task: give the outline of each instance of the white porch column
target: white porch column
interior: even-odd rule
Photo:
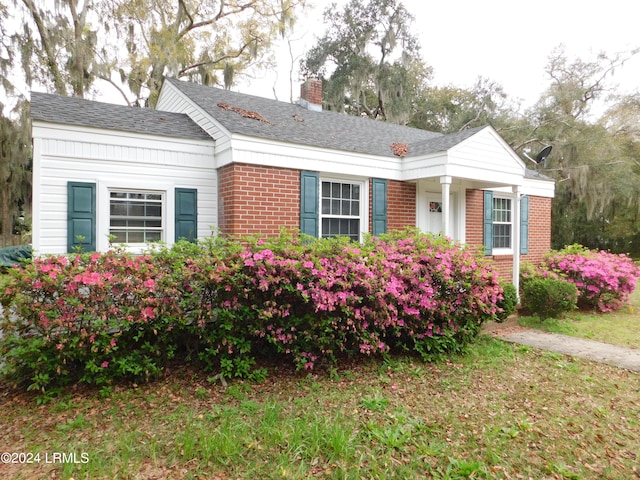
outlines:
[[[520,252],[521,224],[520,220],[521,214],[521,186],[513,186],[513,190],[515,199],[514,203],[513,212],[513,265],[512,282],[516,290],[519,299],[519,282],[520,260]]]
[[[440,180],[442,191],[442,212],[443,232],[445,237],[451,237],[450,218],[450,189],[452,181],[452,176],[441,176]]]

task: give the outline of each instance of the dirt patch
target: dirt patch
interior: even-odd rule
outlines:
[[[506,321],[500,323],[492,321],[484,323],[480,333],[495,337],[499,337],[527,330],[529,328],[519,325],[517,315],[512,315],[505,320]]]

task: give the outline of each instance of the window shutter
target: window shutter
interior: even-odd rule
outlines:
[[[80,249],[87,252],[96,251],[96,183],[68,182],[67,187],[67,198],[68,202],[67,219],[67,252],[73,252]]]
[[[387,180],[383,179],[373,179],[372,182],[373,191],[372,196],[372,222],[373,220],[372,229],[372,234],[375,236],[386,233],[387,229]]]
[[[301,185],[300,200],[301,208],[300,229],[303,234],[315,237],[319,236],[318,228],[319,220],[319,211],[318,207],[319,201],[319,176],[317,172],[301,171]]]
[[[175,188],[175,241],[185,239],[190,242],[194,242],[197,238],[197,189],[181,188]]]
[[[493,246],[493,191],[484,191],[484,203],[483,226],[483,241],[485,248],[485,255],[491,255]]]
[[[529,223],[529,196],[522,196],[520,202],[520,254],[528,254],[528,245]]]

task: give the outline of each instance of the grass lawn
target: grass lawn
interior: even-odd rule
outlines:
[[[1,479],[65,478],[176,479],[278,479],[282,478],[389,479],[427,478],[550,479],[628,479],[640,476],[640,376],[617,368],[507,344],[483,334],[466,355],[431,364],[405,358],[344,365],[337,371],[305,376],[273,368],[270,377],[260,385],[234,380],[225,388],[207,375],[178,367],[153,384],[99,391],[74,390],[59,399],[37,407],[32,396],[0,386],[0,452],[40,454],[39,463],[0,465]]]
[[[108,387],[101,391],[77,388],[44,405],[37,405],[33,395],[17,391],[0,382],[0,479],[296,479],[319,478],[352,479],[622,479],[640,478],[640,375],[620,369],[507,343],[482,334],[466,355],[428,364],[412,358],[396,358],[341,365],[339,370],[308,375],[271,367],[269,379],[260,384],[234,380],[225,387],[207,374],[176,366],[162,379],[148,385]],[[542,322],[524,318],[530,326],[640,348],[640,290],[632,297],[633,309],[604,315],[572,314],[566,320]]]
[[[631,297],[631,306],[606,314],[583,312],[573,312],[564,319],[560,320],[554,319],[548,319],[542,322],[536,317],[521,317],[518,322],[522,325],[548,331],[595,340],[617,345],[640,349],[640,288],[636,288]]]

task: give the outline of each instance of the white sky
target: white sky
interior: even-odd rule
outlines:
[[[569,59],[579,57],[585,60],[594,59],[596,54],[603,51],[611,55],[640,47],[640,3],[636,0],[610,0],[598,2],[586,0],[542,0],[523,2],[512,0],[455,0],[451,1],[401,0],[415,18],[413,32],[419,36],[422,48],[422,57],[434,70],[433,84],[471,87],[479,75],[498,82],[512,99],[522,101],[524,107],[532,106],[550,83],[544,71],[549,56],[555,47],[563,43]],[[279,70],[277,83],[273,74],[238,87],[239,91],[273,98],[274,85],[279,100],[289,101],[289,70],[291,63],[288,47],[278,49]],[[315,39],[324,32],[321,13],[329,1],[315,0],[317,7],[309,11],[298,21],[297,32],[290,37],[303,39],[293,42],[294,55],[299,55],[315,44]],[[619,84],[618,93],[629,93],[640,89],[640,53],[616,71],[612,83]],[[293,73],[293,100],[299,96],[298,75]],[[340,6],[347,0],[338,0]],[[297,72],[298,59],[294,63]]]
[[[419,37],[422,48],[422,57],[434,70],[433,84],[470,88],[479,75],[498,82],[513,101],[521,100],[523,108],[530,106],[537,100],[549,83],[544,70],[549,54],[560,44],[564,44],[569,58],[579,57],[588,60],[601,51],[611,55],[640,47],[640,2],[636,0],[611,0],[596,2],[592,0],[542,0],[523,2],[515,0],[401,0],[415,18],[413,30]],[[299,18],[296,30],[291,36],[294,60],[292,97],[295,101],[299,95],[298,63],[304,52],[313,46],[325,30],[322,20],[322,10],[332,2],[328,0],[311,0],[317,7],[305,11]],[[274,89],[279,100],[290,101],[289,73],[292,63],[288,47],[283,41],[276,54],[279,62],[278,73],[271,72],[235,87],[237,91],[274,98]],[[618,93],[630,93],[640,89],[640,53],[617,70],[612,82],[619,84]],[[104,85],[97,99],[122,104],[123,98],[110,86]],[[348,0],[336,0],[337,5],[344,5]]]

